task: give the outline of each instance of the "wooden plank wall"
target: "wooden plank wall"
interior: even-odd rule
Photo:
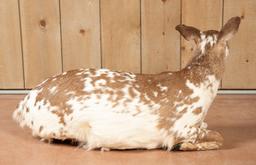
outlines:
[[[21,25],[22,40],[23,46],[23,50],[25,82],[25,88],[31,88],[41,81],[43,81],[45,78],[62,72],[60,32],[59,0],[21,0],[20,3]]]
[[[62,44],[63,66],[63,71],[84,67],[90,67],[101,68],[100,36],[100,26],[99,5],[99,0],[61,0],[60,3],[61,18]]]
[[[228,60],[225,75],[222,82],[222,89],[256,89],[256,46],[256,36],[253,30],[256,29],[256,0],[250,0],[171,0],[58,0],[0,0],[0,89],[17,89],[32,88],[41,81],[48,77],[67,70],[84,67],[97,68],[105,67],[115,70],[131,71],[138,73],[157,73],[168,70],[176,71],[185,66],[188,60],[192,58],[191,51],[192,46],[181,38],[179,34],[174,28],[181,23],[194,26],[202,30],[213,29],[220,29],[224,22],[233,16],[244,16],[239,33],[230,41],[231,55]]]
[[[101,0],[101,19],[102,41],[102,66],[106,68],[120,70],[125,70],[134,72],[139,73],[140,71],[140,0]]]
[[[19,13],[18,1],[16,0],[1,0],[0,5],[0,88],[4,89],[17,88],[24,88],[23,75],[22,57],[21,44],[20,30]]]
[[[226,72],[222,83],[222,87],[226,89],[227,88],[256,89],[256,31],[255,33],[256,25],[256,0],[242,0],[244,1],[236,0],[224,0],[224,22],[234,15],[240,15],[244,18],[241,24],[239,32],[230,42],[230,51],[231,55],[227,62]]]
[[[175,30],[175,26],[181,23],[180,17],[181,5],[180,0],[171,0],[167,1],[155,0],[142,0],[141,12],[142,24],[141,28],[142,32],[142,73],[158,73],[164,71],[171,70],[175,71],[180,69],[180,37],[179,33]]]

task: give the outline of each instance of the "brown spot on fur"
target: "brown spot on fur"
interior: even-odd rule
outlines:
[[[115,101],[120,100],[124,97],[124,92],[120,91],[118,91],[115,93],[117,96]]]
[[[55,114],[60,118],[59,123],[65,125],[66,125],[64,117],[66,114],[68,116],[69,115],[74,111],[72,110],[71,109],[66,107],[65,109],[61,110],[57,109],[59,110],[55,110],[51,111],[54,115]]]
[[[202,107],[200,107],[195,109],[191,112],[196,115],[197,115],[201,113],[202,113]]]
[[[93,93],[98,94],[103,94],[103,91],[99,89],[97,89],[93,91],[95,92]]]
[[[40,126],[39,128],[39,132],[40,134],[43,129],[43,126]]]
[[[187,107],[182,110],[181,111],[180,113],[183,114],[187,112]]]
[[[134,98],[136,95],[134,92],[132,87],[131,86],[128,90],[129,94],[131,97],[132,98]]]
[[[19,110],[17,113],[18,118],[19,117],[23,116],[22,115],[22,114]]]
[[[45,104],[47,100],[49,102],[51,106],[55,106],[59,108],[58,109],[51,111],[55,114],[60,118],[60,123],[64,124],[64,116],[69,114],[73,112],[72,111],[70,106],[66,104],[71,98],[72,97],[81,97],[85,96],[89,94],[88,92],[83,91],[84,85],[83,81],[80,80],[85,77],[84,76],[83,74],[79,75],[75,75],[82,72],[78,70],[70,70],[72,71],[68,71],[65,75],[61,74],[55,77],[49,78],[45,83],[40,86],[34,88],[42,91],[38,93],[38,94],[36,98],[35,104],[40,101],[45,100]],[[56,92],[52,94],[49,89],[56,86],[57,87]],[[66,91],[75,93],[72,95],[68,95],[62,94]],[[55,78],[56,78],[56,81],[50,81]],[[90,70],[88,71],[94,73],[92,72],[94,71]]]
[[[184,99],[184,103],[189,105],[193,105],[192,104],[199,101],[199,97],[195,97],[193,98],[187,97],[189,98]]]
[[[26,111],[28,114],[29,110],[29,109],[30,108],[26,107]]]

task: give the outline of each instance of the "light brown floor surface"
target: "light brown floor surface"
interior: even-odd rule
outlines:
[[[32,137],[30,131],[27,129],[22,129],[12,120],[11,115],[17,104],[24,96],[20,95],[12,96],[4,95],[0,95],[0,165],[24,164],[29,165],[33,165],[42,164],[46,165],[55,164],[61,165],[68,164],[72,165],[79,164],[83,165],[88,164],[96,165],[101,164],[107,165],[110,164],[145,164],[149,165],[154,164],[175,164],[208,165],[212,164],[216,165],[223,164],[229,164],[233,165],[238,164],[245,165],[249,164],[256,165],[256,95],[222,95],[217,97],[207,117],[209,128],[219,131],[223,134],[225,141],[224,147],[220,150],[195,152],[168,152],[161,150],[155,150],[149,151],[145,150],[123,151],[113,151],[109,152],[91,151],[87,152],[84,150],[75,146],[60,144],[50,144],[41,142],[37,139]]]

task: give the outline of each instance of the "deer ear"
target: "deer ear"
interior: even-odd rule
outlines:
[[[177,25],[175,29],[180,32],[180,33],[185,39],[189,41],[193,40],[197,43],[199,42],[200,38],[200,30],[199,30],[196,28],[191,26],[181,25]]]
[[[227,41],[231,39],[235,34],[238,31],[241,20],[241,18],[239,17],[232,17],[232,18],[228,20],[228,22],[224,25],[219,34],[218,40],[221,41]]]

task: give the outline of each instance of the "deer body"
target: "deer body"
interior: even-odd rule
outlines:
[[[19,122],[21,126],[27,126],[32,129],[33,135],[45,139],[73,139],[82,143],[86,149],[104,148],[117,149],[126,149],[143,148],[147,149],[162,148],[172,149],[177,144],[182,144],[179,149],[184,150],[196,150],[215,149],[220,147],[222,143],[222,137],[216,132],[207,130],[207,125],[203,122],[208,110],[216,95],[224,68],[224,60],[227,54],[227,48],[225,44],[217,47],[217,33],[207,36],[207,32],[199,36],[200,43],[195,53],[196,55],[188,65],[180,71],[176,72],[165,72],[153,75],[143,74],[136,74],[125,72],[116,72],[105,69],[88,69],[72,70],[50,78],[39,85],[29,93],[19,105],[13,115],[15,120]],[[213,48],[208,50],[207,46]],[[210,139],[213,142],[206,142]]]

